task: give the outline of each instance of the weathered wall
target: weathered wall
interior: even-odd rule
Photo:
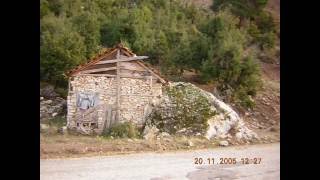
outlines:
[[[111,95],[116,93],[116,85],[115,78],[106,77],[80,76],[76,76],[70,82],[70,88],[68,97],[67,101],[68,105],[68,115],[67,113],[68,125],[70,127],[76,127],[74,116],[75,116],[78,110],[76,105],[77,97],[77,92],[98,92],[99,94],[99,98],[101,103],[110,104],[114,104],[116,101],[116,96]],[[99,118],[98,125],[99,126],[103,125],[102,124],[102,119],[98,117]],[[102,116],[102,113],[99,112],[99,116]]]
[[[121,78],[120,82],[121,86],[120,109],[120,122],[131,121],[135,123],[140,125],[144,123],[144,117],[148,110],[149,104],[155,99],[162,94],[162,84],[155,82],[155,78],[152,82],[152,85],[150,85],[150,79],[141,79]],[[78,110],[76,106],[77,97],[76,96],[77,92],[98,92],[99,94],[100,103],[107,105],[112,105],[116,106],[116,98],[117,84],[116,79],[112,77],[98,76],[76,76],[70,82],[70,87],[68,98],[68,114],[67,118],[69,127],[76,127],[75,121],[74,117]],[[100,130],[103,123],[103,118],[99,116],[98,124]],[[106,115],[103,113],[99,113],[100,116]]]
[[[148,104],[150,104],[153,99],[158,97],[154,97],[157,96],[162,95],[162,87],[160,83],[152,83],[152,88],[150,85],[150,80],[140,79],[121,78],[121,96],[120,100],[121,112],[120,121],[122,122],[127,121],[131,121],[138,124],[142,125],[144,122],[144,114],[146,110]]]

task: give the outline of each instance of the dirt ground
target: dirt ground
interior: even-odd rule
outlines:
[[[52,134],[50,135],[40,134],[40,159],[56,158],[73,157],[87,156],[106,155],[125,154],[145,152],[154,152],[173,151],[184,150],[199,149],[210,148],[218,146],[218,143],[215,141],[210,141],[204,138],[198,137],[181,137],[161,138],[153,140],[148,141],[143,139],[114,139],[106,138],[99,136],[87,136],[67,135]]]
[[[40,134],[40,159],[64,158],[83,157],[97,156],[116,155],[137,153],[148,152],[174,152],[184,150],[193,150],[213,148],[219,147],[219,140],[208,140],[204,138],[200,137],[180,137],[162,138],[149,141],[142,139],[114,139],[106,138],[98,136],[97,137],[93,136],[62,135],[57,134],[53,135],[48,135]],[[269,143],[278,142],[276,139],[267,139],[269,140],[258,141],[254,141],[253,144]],[[230,146],[239,145],[231,141],[230,141]]]
[[[255,98],[256,106],[253,111],[245,114],[245,120],[249,127],[253,129],[261,137],[267,136],[267,137],[279,139],[280,141],[280,65],[274,64],[262,63],[261,65],[262,73],[262,77],[264,85],[262,89]]]

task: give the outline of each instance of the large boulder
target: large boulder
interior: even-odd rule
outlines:
[[[159,129],[154,126],[146,126],[143,132],[143,138],[149,141],[156,139],[156,138],[159,134]]]
[[[161,98],[159,102],[154,106],[146,121],[147,126],[154,125],[163,132],[166,132],[170,134],[191,135],[201,133],[199,134],[205,135],[208,125],[207,121],[210,117],[215,116],[216,110],[210,103],[207,98],[200,93],[200,89],[189,85],[190,84],[177,83],[173,84],[172,82],[166,89],[164,94]]]
[[[232,135],[238,140],[249,140],[257,137],[256,133],[255,133],[246,127],[242,119],[231,107],[214,96],[213,94],[203,90],[190,83],[178,82],[170,83],[161,99],[159,103],[155,104],[151,113],[146,119],[146,126],[155,126],[162,132],[167,132],[171,134],[193,135],[200,134],[204,136],[208,139],[222,139]]]
[[[214,96],[214,95],[208,92],[202,90],[202,92],[208,99],[213,106],[217,109],[218,113],[218,115],[212,117],[208,120],[209,128],[205,136],[209,139],[214,137],[217,138],[225,137],[228,133],[232,133],[234,135],[238,134],[236,139],[244,139],[248,140],[253,138],[257,138],[257,137],[256,133],[255,133],[246,127],[241,117],[228,105]]]

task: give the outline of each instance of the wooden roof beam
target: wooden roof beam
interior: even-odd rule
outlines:
[[[123,62],[137,60],[147,59],[149,57],[147,56],[137,56],[133,57],[123,58],[118,59],[106,60],[100,61],[97,63],[95,64],[106,64],[110,63]]]
[[[86,73],[91,73],[100,72],[112,70],[116,70],[118,68],[114,67],[110,67],[108,68],[104,68],[94,69],[81,71],[81,73],[85,74]]]
[[[157,74],[150,69],[142,63],[138,61],[137,62],[137,63],[146,69],[153,75],[159,79],[162,83],[166,84],[168,82],[162,78]]]
[[[87,76],[100,77],[116,77],[116,75],[108,74],[80,74],[76,76]]]

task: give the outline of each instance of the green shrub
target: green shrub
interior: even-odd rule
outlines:
[[[111,136],[121,138],[136,138],[140,136],[140,133],[138,129],[133,123],[129,122],[123,122],[125,123],[120,123],[115,125],[109,129],[105,129],[102,135],[105,136]]]
[[[255,102],[253,100],[250,95],[249,96],[246,88],[244,88],[241,87],[235,91],[234,96],[236,102],[243,107],[248,108],[253,108],[255,106]]]
[[[273,32],[277,31],[276,30],[276,26],[274,22],[274,20],[271,14],[265,11],[264,11],[260,13],[259,14],[255,21],[257,26],[262,33]]]
[[[68,89],[59,87],[55,89],[55,92],[59,94],[61,97],[66,98],[68,94]]]
[[[241,72],[239,77],[237,81],[237,85],[234,87],[235,91],[234,98],[235,96],[236,101],[240,101],[240,105],[247,108],[251,108],[255,105],[251,97],[255,96],[257,92],[261,87],[262,83],[260,79],[260,69],[259,67],[254,61],[251,57],[246,57],[243,61],[241,65]]]
[[[267,32],[269,33],[265,33],[261,35],[260,36],[258,39],[260,46],[261,50],[268,49],[274,48],[276,39],[276,34],[273,32]]]
[[[257,42],[261,34],[261,33],[256,24],[252,22],[251,22],[247,30],[249,35],[252,37],[252,42]]]
[[[61,116],[57,116],[49,120],[49,124],[50,126],[54,126],[58,128],[63,127],[61,126],[66,126],[67,122],[66,118]]]

